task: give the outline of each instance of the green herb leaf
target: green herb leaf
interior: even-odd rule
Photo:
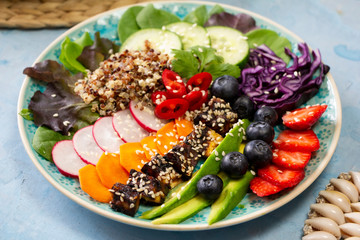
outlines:
[[[191,48],[192,53],[196,55],[201,64],[199,71],[200,72],[204,71],[204,68],[206,68],[206,66],[212,63],[219,64],[223,62],[224,61],[223,57],[215,55],[216,51],[214,48],[210,48],[202,46],[195,46]]]
[[[59,141],[64,140],[68,140],[72,139],[72,135],[68,136],[63,135],[50,129],[46,127],[39,127],[36,131],[32,142],[32,146],[35,150],[38,153],[46,159],[50,161],[52,161],[52,156],[51,154],[53,146]]]
[[[277,32],[267,29],[255,29],[245,34],[248,38],[249,47],[251,48],[255,48],[263,44],[267,45],[275,54],[281,58],[287,63],[289,63],[290,59],[290,57],[285,53],[284,48],[286,47],[290,49],[291,51],[291,44],[289,40],[287,38],[279,36]]]
[[[173,50],[174,56],[174,60],[172,60],[172,69],[177,73],[183,78],[188,79],[194,75],[201,72],[208,72],[212,75],[213,79],[226,74],[236,77],[236,78],[240,76],[240,67],[230,64],[225,64],[222,57],[215,54],[216,50],[212,48],[208,48],[203,46],[195,46],[187,50]]]
[[[138,25],[141,29],[150,28],[162,28],[162,26],[168,25],[168,24],[181,21],[177,16],[169,12],[160,9],[156,9],[153,5],[154,4],[149,4],[139,12],[136,17],[136,21]]]
[[[140,30],[140,28],[136,21],[136,18],[139,13],[144,7],[142,6],[135,6],[126,10],[120,19],[118,25],[118,35],[121,42],[124,43],[127,38],[132,34],[139,30]]]
[[[202,5],[198,7],[191,12],[187,14],[184,18],[184,21],[187,22],[193,23],[199,25],[199,26],[203,26],[207,20],[208,18],[207,10],[205,5]]]
[[[220,64],[212,63],[204,68],[204,72],[208,72],[212,75],[213,79],[215,79],[219,77],[224,75],[228,75],[232,76],[236,78],[240,77],[240,69],[238,66],[226,63]]]
[[[172,69],[182,77],[186,79],[190,78],[197,73],[200,72],[200,64],[197,58],[192,55],[194,54],[190,51],[180,50],[173,49],[172,52],[174,55],[174,60],[172,60]]]
[[[32,121],[33,119],[32,111],[28,109],[22,109],[19,113],[19,115],[23,117],[23,118],[27,120]]]

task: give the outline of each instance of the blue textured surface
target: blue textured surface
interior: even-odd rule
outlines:
[[[360,8],[360,0],[349,0],[337,1],[333,0],[279,1],[253,0],[234,1],[228,0],[222,2],[253,11],[271,19],[287,28],[302,38],[312,47],[320,49],[324,62],[331,66],[331,71],[340,93],[343,109],[343,126],[339,144],[331,161],[319,178],[301,195],[286,205],[263,217],[236,226],[215,230],[196,232],[167,232],[142,229],[130,226],[107,219],[81,207],[63,195],[48,183],[31,162],[23,147],[18,133],[16,121],[16,107],[18,94],[24,77],[21,72],[25,67],[30,66],[43,49],[65,30],[40,30],[34,31],[0,30],[0,82],[6,87],[0,97],[0,123],[2,127],[0,141],[0,158],[2,166],[0,177],[0,239],[111,239],[197,239],[201,238],[216,239],[287,239],[291,236],[296,239],[300,239],[303,224],[310,205],[319,191],[327,184],[330,178],[335,177],[342,171],[360,170],[358,158],[360,151],[360,130],[358,126],[360,119],[359,103],[360,79],[360,18],[357,12]]]

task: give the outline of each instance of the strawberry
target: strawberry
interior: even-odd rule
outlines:
[[[325,111],[327,107],[327,105],[316,105],[312,106],[308,106],[304,108],[300,108],[287,113],[283,115],[282,120],[283,120],[283,124],[289,128],[295,130],[305,130],[310,128],[319,120],[321,116]]]
[[[277,139],[273,141],[273,145],[277,148],[283,150],[291,151],[310,152],[317,151],[320,147],[320,143],[316,135],[313,130],[308,130],[300,131],[286,130],[282,131],[279,135]]]
[[[275,165],[289,169],[298,170],[305,168],[308,162],[311,158],[311,152],[296,152],[283,150],[275,149],[273,151],[273,157],[272,161]]]
[[[295,186],[296,185],[304,178],[305,174],[304,170],[295,170],[287,169],[271,164],[267,166],[258,170],[258,176],[271,183],[282,188],[286,188]]]
[[[269,182],[259,177],[255,177],[255,178],[251,180],[250,184],[250,188],[257,196],[261,197],[268,196],[279,192],[284,189],[280,187],[272,184]]]

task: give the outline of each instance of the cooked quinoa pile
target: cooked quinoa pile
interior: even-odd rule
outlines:
[[[147,102],[151,102],[151,94],[156,90],[163,90],[164,88],[161,78],[163,70],[170,67],[169,56],[151,48],[149,43],[147,42],[145,50],[139,51],[126,51],[114,54],[100,64],[99,68],[92,72],[89,72],[85,78],[81,79],[76,82],[74,91],[82,98],[84,102],[88,104],[92,103],[92,110],[99,112],[100,115],[110,115],[115,112],[127,108],[130,101],[135,99]]]

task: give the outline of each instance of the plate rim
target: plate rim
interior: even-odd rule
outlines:
[[[64,188],[51,177],[41,165],[32,151],[30,141],[27,141],[24,120],[19,114],[17,114],[17,124],[21,139],[27,154],[41,174],[45,177],[46,180],[64,195],[81,206],[88,209],[93,212],[116,221],[134,226],[157,230],[180,231],[188,231],[207,230],[231,226],[249,221],[271,212],[285,205],[301,194],[305,190],[318,178],[330,161],[333,155],[339,140],[342,123],[342,113],[340,96],[336,85],[331,73],[327,73],[327,77],[333,89],[336,109],[335,128],[332,140],[326,154],[320,164],[307,180],[304,181],[280,200],[260,210],[235,219],[223,220],[212,225],[204,224],[189,225],[173,224],[155,225],[150,222],[124,216],[106,211],[94,205],[89,203],[73,194]],[[269,23],[290,35],[299,42],[304,42],[301,38],[291,31],[274,21],[257,13],[235,6],[215,2],[201,1],[178,1],[151,1],[128,5],[98,14],[68,29],[49,44],[34,61],[33,65],[42,59],[51,48],[62,40],[65,36],[98,18],[109,15],[114,12],[134,6],[141,5],[145,5],[151,3],[165,5],[171,3],[181,4],[184,3],[191,3],[199,5],[208,5],[213,6],[217,4],[229,9],[246,13]],[[18,98],[17,109],[18,113],[22,110],[22,106],[25,95],[26,87],[30,80],[27,75],[22,84]]]

